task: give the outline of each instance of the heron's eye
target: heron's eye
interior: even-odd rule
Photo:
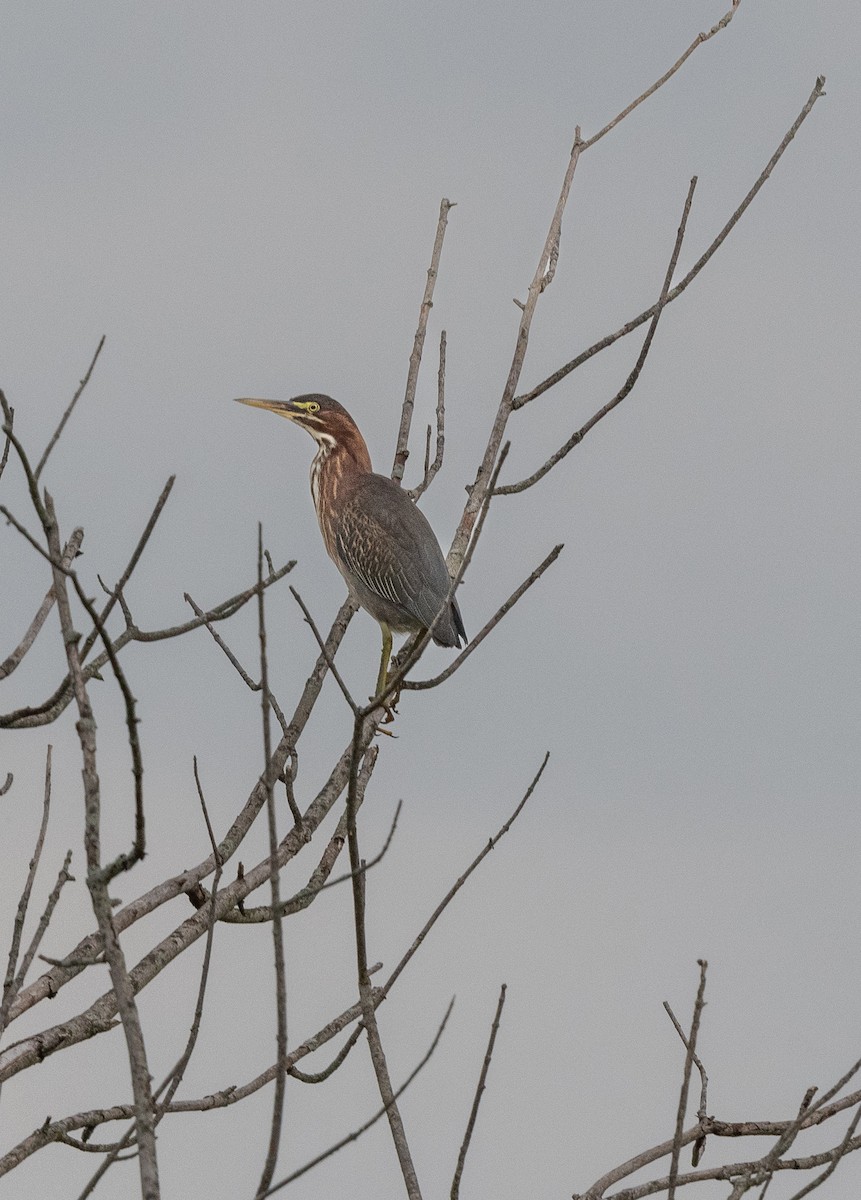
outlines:
[[[306,411],[311,414],[315,413],[319,411],[320,407],[319,403],[315,402],[308,402],[306,406]]]

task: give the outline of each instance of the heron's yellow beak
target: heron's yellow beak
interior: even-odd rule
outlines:
[[[291,401],[281,401],[259,398],[244,397],[242,398],[236,398],[235,402],[272,411],[279,415],[290,418],[295,415],[295,410],[291,405]]]

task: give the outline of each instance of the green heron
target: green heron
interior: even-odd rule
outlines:
[[[315,439],[318,448],[310,471],[311,491],[326,550],[344,578],[354,599],[382,626],[382,655],[375,695],[385,690],[392,647],[392,633],[415,633],[431,629],[435,644],[459,648],[467,639],[458,603],[450,597],[451,581],[440,546],[425,516],[391,478],[374,473],[367,445],[353,419],[340,403],[323,394],[306,394],[284,401],[240,397],[239,402],[271,411],[300,425]]]

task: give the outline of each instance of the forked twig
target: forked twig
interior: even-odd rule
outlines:
[[[721,246],[772,173],[775,167],[819,98],[824,95],[825,77],[819,76],[806,103],[754,184],[718,234],[693,266],[678,284],[669,291],[666,301],[667,305],[675,300],[689,285]],[[653,305],[627,322],[615,332],[601,339],[554,372],[528,392],[517,397],[512,402],[512,410],[517,410],[543,394],[588,360],[631,332],[654,316],[657,306]]]
[[[526,490],[540,480],[580,442],[592,428],[629,395],[639,378],[651,347],[660,317],[666,305],[672,279],[680,255],[697,180],[695,175],[691,180],[672,252],[658,301],[654,309],[653,317],[634,367],[622,387],[611,400],[596,413],[559,448],[541,467],[528,477],[515,484],[497,486],[494,490],[495,495],[515,494]]]
[[[701,1016],[704,1004],[707,964],[706,960],[699,960],[700,978],[693,1014],[690,1032],[686,1044],[686,1053],[672,1148],[667,1200],[674,1200],[678,1176],[678,1172],[684,1129],[684,1124],[691,1076]]]
[[[422,481],[407,494],[416,501],[428,488],[443,464],[445,443],[445,380],[447,343],[445,329],[440,336],[436,420],[436,445],[434,459],[430,462],[430,447],[431,427],[428,425],[424,473]]]
[[[700,1100],[697,1112],[698,1121],[704,1128],[707,1117],[707,1102],[708,1078],[704,1067],[698,1055],[693,1050],[692,1055],[693,1061],[699,1072],[701,1081],[701,1087]],[[674,1013],[668,1002],[664,1001],[663,1006],[686,1049],[688,1049],[689,1041]],[[694,1146],[692,1160],[696,1168],[705,1148],[706,1136],[704,1132],[697,1140]]]
[[[385,1104],[370,1118],[355,1130],[341,1139],[328,1149],[296,1170],[273,1186],[265,1195],[269,1196],[291,1183],[349,1144],[353,1143],[385,1115],[387,1110]],[[404,1081],[393,1093],[393,1100],[397,1100],[407,1089],[430,1059],[438,1045],[454,1005],[452,998],[432,1042],[424,1056]]]
[[[42,628],[55,602],[54,590],[52,586],[47,592],[38,610],[20,643],[0,666],[0,681],[12,674],[28,652]],[[69,567],[79,552],[84,535],[83,529],[77,528],[72,533],[63,551],[61,561],[65,567]]]
[[[441,202],[436,234],[416,331],[413,348],[410,358],[406,388],[401,414],[401,418],[391,476],[397,482],[401,482],[409,452],[408,446],[417,384],[429,314],[431,309],[449,211],[455,204],[444,197]]]
[[[4,1030],[11,1005],[20,987],[20,982],[16,988],[16,979],[19,952],[30,899],[44,843],[50,812],[52,747],[49,743],[46,753],[44,793],[41,820],[35,846],[17,908],[5,974],[0,1012],[0,1036]]]
[[[196,788],[208,837],[216,862],[210,906],[210,919],[207,933],[197,997],[191,1025],[185,1048],[179,1059],[152,1095],[159,1101],[155,1124],[160,1122],[168,1110],[181,1082],[196,1045],[202,1020],[203,1010],[211,962],[215,923],[215,897],[218,891],[223,865],[214,835],[199,774],[197,756],[193,757],[193,770]],[[107,1156],[77,1199],[86,1200],[115,1161],[121,1161],[121,1152],[134,1142],[136,1129],[134,1123],[115,1144],[105,1150]]]

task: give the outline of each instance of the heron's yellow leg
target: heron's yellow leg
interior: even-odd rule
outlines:
[[[378,696],[384,691],[386,685],[393,644],[392,633],[389,627],[385,623],[380,623],[382,634],[382,650],[380,666],[375,695]]]

